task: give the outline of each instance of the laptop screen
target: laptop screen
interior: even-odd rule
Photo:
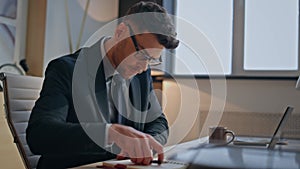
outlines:
[[[285,111],[285,112],[280,121],[274,133],[268,146],[268,149],[274,149],[276,144],[280,137],[282,130],[284,127],[292,112],[294,108],[290,106],[288,106]]]

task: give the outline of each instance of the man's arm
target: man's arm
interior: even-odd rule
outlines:
[[[57,60],[50,63],[47,69],[43,86],[40,96],[35,105],[32,111],[27,130],[27,141],[32,151],[37,154],[65,154],[82,153],[101,152],[105,151],[95,144],[86,134],[83,129],[98,132],[103,138],[105,131],[105,123],[88,123],[80,125],[78,122],[68,122],[67,118],[69,111],[73,109],[72,103],[71,88],[72,73],[73,69],[67,63]],[[76,117],[76,113],[72,115]]]
[[[124,157],[129,157],[133,163],[148,165],[153,158],[152,150],[158,153],[158,160],[163,161],[164,157],[163,148],[162,144],[166,144],[168,133],[168,125],[167,121],[165,117],[162,113],[160,106],[154,93],[149,96],[145,95],[141,97],[145,97],[148,102],[144,104],[150,107],[149,111],[148,109],[146,120],[143,128],[139,131],[131,127],[126,126],[117,124],[112,124],[109,130],[109,142],[113,142],[121,148],[121,153],[116,157],[119,159],[124,159]],[[150,73],[150,69],[147,71],[143,73],[145,74],[138,75],[140,82],[141,88],[147,91],[143,91],[140,93],[148,93],[152,90],[152,86]]]
[[[150,94],[149,100],[150,104],[150,109],[148,110],[145,127],[144,130],[145,133],[149,134],[154,137],[157,141],[163,145],[167,143],[167,141],[169,133],[168,122],[166,118],[161,109],[161,107],[155,94],[153,90],[152,91]]]
[[[163,145],[167,143],[167,140],[169,135],[169,131],[168,122],[162,110],[161,106],[153,89],[153,82],[151,74],[151,70],[150,68],[145,72],[147,76],[147,82],[149,86],[149,92],[150,90],[148,97],[148,110],[145,123],[144,130],[143,132],[149,134],[155,138],[159,143]]]

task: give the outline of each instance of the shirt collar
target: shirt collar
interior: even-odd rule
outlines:
[[[116,72],[114,68],[110,62],[106,55],[107,53],[104,46],[104,42],[109,39],[111,38],[109,37],[104,37],[101,41],[100,45],[102,58],[103,59],[103,63],[105,76],[106,81],[110,79],[109,78],[113,76]]]

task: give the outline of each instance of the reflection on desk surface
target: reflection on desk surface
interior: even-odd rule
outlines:
[[[194,149],[178,154],[173,157],[172,156],[173,160],[188,162],[195,167],[203,167],[208,166],[206,167],[223,168],[276,168],[280,169],[285,168],[300,168],[300,152],[283,151],[277,150],[273,150],[250,148],[245,148],[226,146],[221,147],[219,146],[216,147],[204,148]]]
[[[191,163],[191,168],[207,167],[214,168],[281,168],[300,168],[300,140],[287,140],[289,145],[277,145],[274,150],[269,150],[266,148],[256,148],[249,146],[237,146],[233,145],[223,146],[218,146],[206,143],[207,138],[203,138],[189,142],[176,146],[172,149],[166,152],[167,157],[172,160],[180,161],[184,162]]]

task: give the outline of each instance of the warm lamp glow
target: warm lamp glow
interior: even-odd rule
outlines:
[[[119,0],[90,0],[90,2],[87,15],[96,20],[101,22],[110,21],[117,18],[118,16],[118,10]],[[83,10],[85,9],[86,1],[88,0],[77,0]]]

